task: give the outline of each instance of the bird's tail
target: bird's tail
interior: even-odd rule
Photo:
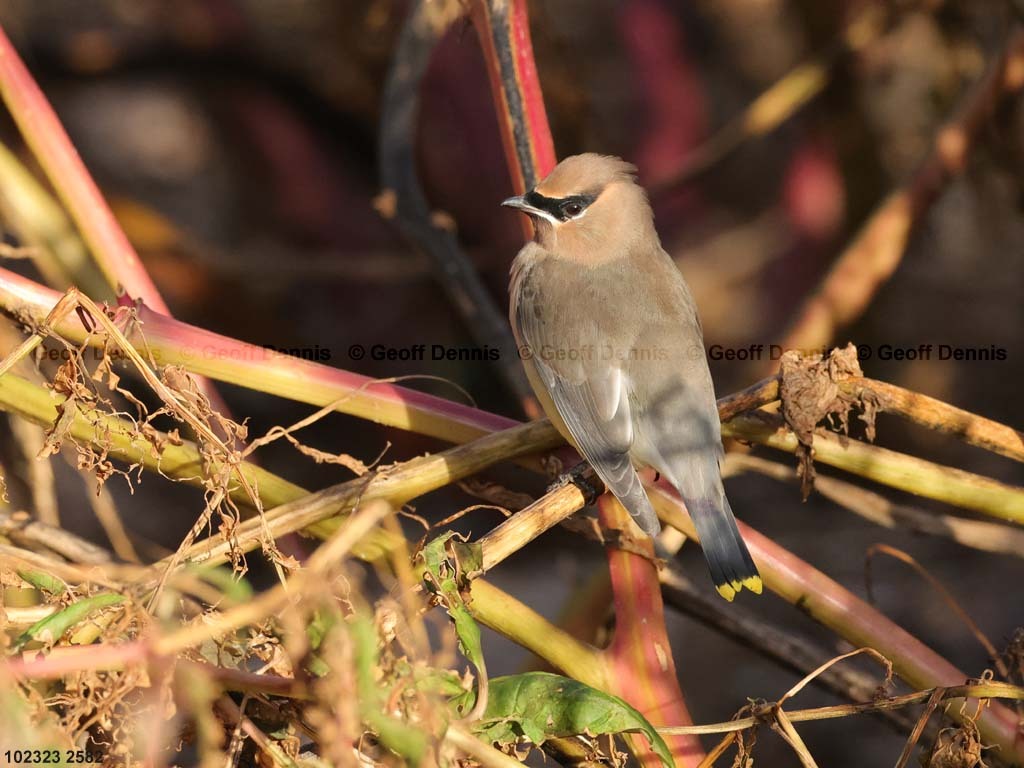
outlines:
[[[722,493],[718,504],[708,498],[686,499],[686,505],[696,528],[712,579],[719,593],[727,600],[731,602],[739,591],[744,587],[759,595],[762,590],[762,582],[759,573],[741,536],[726,496]]]

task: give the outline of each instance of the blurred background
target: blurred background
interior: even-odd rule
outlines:
[[[426,374],[454,381],[484,409],[522,419],[522,411],[493,366],[485,362],[350,360],[349,347],[477,344],[425,259],[378,210],[377,139],[385,79],[408,6],[397,0],[4,0],[0,21],[46,93],[177,318],[244,341],[312,352],[321,362],[376,377]],[[808,295],[886,194],[913,175],[941,126],[997,53],[1016,19],[1011,2],[975,0],[822,3],[803,0],[538,0],[529,3],[537,64],[559,158],[585,150],[620,155],[635,163],[650,192],[663,243],[690,283],[700,308],[707,344],[733,348],[778,342]],[[928,344],[1005,349],[1005,360],[981,361],[866,359],[864,372],[1021,429],[1020,383],[1024,377],[1024,101],[1004,99],[971,147],[968,161],[919,220],[899,267],[858,320],[832,341],[909,349]],[[418,168],[432,208],[444,214],[498,306],[505,311],[508,266],[523,241],[521,221],[497,204],[512,192],[477,34],[465,20],[456,22],[434,54],[422,93],[417,142]],[[1021,557],[983,553],[945,540],[875,526],[817,495],[802,504],[798,487],[747,472],[726,484],[738,516],[863,596],[865,549],[879,540],[907,550],[941,578],[1000,649],[1024,621],[1024,600],[1005,610],[1024,573]],[[747,697],[776,699],[798,678],[692,619],[673,614],[670,625],[680,678],[696,723],[728,719]],[[603,561],[600,546],[556,529],[497,569],[493,580],[546,615],[556,617]],[[878,607],[972,675],[990,666],[985,653],[923,582],[895,560],[873,567]],[[802,63],[824,62],[827,79],[819,94],[767,135],[740,137],[699,173],[673,181],[760,93]],[[198,493],[150,477],[137,487],[126,524],[145,558],[174,549],[202,506]],[[804,725],[800,732],[821,765],[891,765],[905,738],[877,719],[848,719]],[[320,449],[388,463],[443,448],[436,442],[337,414],[303,432],[303,441]],[[1020,465],[883,416],[877,434],[881,445],[1019,485],[1024,484]],[[236,418],[248,418],[252,437],[310,414],[307,406],[224,385],[221,390]],[[340,467],[315,464],[279,441],[259,454],[265,467],[311,489],[349,479]],[[105,544],[73,467],[58,466],[63,524]],[[744,606],[835,651],[834,637],[770,594]],[[711,361],[718,395],[734,392],[769,373],[771,361]],[[416,513],[436,521],[478,500],[456,488],[419,500]],[[486,648],[491,674],[511,673],[528,662],[524,651],[491,634]],[[885,11],[869,41],[851,50],[848,29],[868,5]],[[792,751],[764,731],[754,753],[770,765],[793,764]],[[507,468],[486,476],[514,490],[539,495],[543,481]],[[485,509],[460,520],[462,530],[481,534],[500,519]],[[34,168],[7,115],[0,118],[0,139]],[[684,551],[686,568],[701,590],[712,591],[699,556]],[[927,510],[954,511],[885,489],[885,497]],[[406,384],[459,400],[457,389],[435,381]],[[811,689],[798,700],[806,707],[838,701]],[[0,206],[5,241],[17,243]],[[128,488],[112,482],[115,498],[127,500]],[[12,267],[32,276],[30,263]]]

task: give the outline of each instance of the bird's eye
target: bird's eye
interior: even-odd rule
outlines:
[[[579,215],[583,210],[583,204],[573,201],[564,204],[562,207],[562,212],[569,217],[574,217]]]

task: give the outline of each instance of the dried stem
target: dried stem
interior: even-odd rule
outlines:
[[[936,399],[886,382],[865,378],[845,381],[840,384],[840,388],[853,395],[869,394],[880,410],[900,415],[912,422],[932,430],[954,436],[967,443],[1024,463],[1024,433],[989,419],[952,406]]]
[[[829,706],[802,710],[788,711],[787,715],[792,722],[805,722],[839,718],[859,714],[900,708],[926,702],[938,692],[941,700],[951,702],[963,699],[995,699],[1024,700],[1024,688],[997,682],[984,682],[945,687],[938,687],[864,703]],[[753,715],[724,722],[706,725],[659,728],[660,733],[710,734],[739,731],[759,725],[775,704],[767,704]],[[1013,752],[1001,757],[1012,759]]]
[[[868,597],[871,602],[875,602],[872,592],[871,567],[875,555],[884,554],[899,560],[914,569],[932,588],[966,627],[985,650],[1000,676],[1005,680],[1009,680],[1010,673],[1000,653],[973,619],[943,584],[909,554],[888,545],[876,543],[869,548],[866,554],[865,578],[868,584]]]
[[[1024,490],[984,477],[836,435],[819,429],[814,437],[814,457],[817,462],[833,466],[885,485],[929,498],[942,501],[1004,520],[1024,525]],[[736,417],[722,425],[723,435],[736,438],[792,453],[796,451],[798,443],[796,436],[785,428],[780,418],[760,411]]]
[[[511,516],[478,541],[482,549],[482,567],[485,572],[491,569],[546,531],[587,505],[587,497],[576,484],[566,484],[549,492],[532,504]],[[589,469],[586,474],[587,482],[599,487],[601,483]]]
[[[803,674],[813,671],[830,655],[828,651],[805,638],[766,621],[739,604],[726,605],[719,596],[702,593],[681,571],[675,563],[669,563],[660,573],[666,603],[689,615],[784,667]],[[828,669],[814,679],[815,684],[845,699],[855,701],[868,701],[874,699],[880,687],[876,678],[847,666]],[[902,734],[913,728],[914,720],[897,711],[882,709],[878,713]]]
[[[155,640],[152,647],[154,653],[160,657],[175,654],[259,621],[282,610],[293,600],[311,586],[311,579],[325,574],[328,568],[336,566],[371,532],[384,517],[392,512],[392,507],[380,499],[374,499],[357,509],[312,555],[305,568],[294,573],[285,584],[279,584],[261,593],[252,600],[214,617],[205,617],[203,621],[197,622]]]
[[[785,576],[779,581],[765,581],[768,586],[794,602],[798,601],[836,631],[859,645],[874,645],[896,661],[898,670],[914,683],[922,685],[955,681],[963,675],[896,626],[862,604],[838,585],[749,529],[745,529],[745,536],[765,572],[765,552],[779,565],[777,571]],[[491,591],[491,599],[483,599],[474,606],[482,621],[500,630],[575,677],[579,659],[588,664],[595,657],[582,651],[579,643],[567,635],[552,645],[550,625],[538,616],[535,621],[543,622],[544,633],[537,635],[538,627],[525,618],[525,606],[515,610],[506,595],[499,599]],[[982,729],[987,740],[1007,744],[1008,716],[996,707],[983,712]],[[654,489],[653,493],[666,520],[686,531],[678,501]],[[316,515],[281,521],[280,532],[296,530],[308,526],[318,515],[331,516],[338,509],[325,506]],[[11,399],[21,407],[38,392],[44,409],[48,408],[53,419],[53,405],[44,391],[25,383],[28,388]],[[431,463],[437,456],[418,460],[427,464],[409,467],[419,479],[428,466],[433,473],[447,473],[444,459]],[[535,430],[546,439],[551,439],[552,429],[543,423],[522,428]],[[0,394],[20,380],[10,374],[0,379]],[[408,497],[409,491],[398,482],[394,495]],[[517,442],[519,449],[525,451],[536,446]],[[589,678],[602,677],[608,673],[598,670]],[[275,526],[272,510],[268,515],[268,525]],[[96,439],[95,429],[90,426],[92,439]],[[489,587],[480,587],[482,595]]]
[[[465,442],[488,432],[513,426],[516,422],[443,399],[304,360],[298,360],[189,326],[140,308],[146,339],[129,339],[162,362],[179,364],[196,373],[322,407],[335,401],[339,411],[454,442]],[[980,511],[1000,509],[1011,487],[871,446],[843,441],[852,450],[848,456],[836,442],[819,441],[818,460],[885,484]],[[1019,432],[950,406],[937,409],[938,402],[887,385],[878,389],[879,400],[901,413],[985,447],[996,447],[1005,455],[1019,449]],[[0,306],[23,310],[43,321],[61,295],[0,268]],[[775,434],[776,426],[759,421],[760,416],[747,415],[724,424],[724,433],[792,452],[796,444],[791,435]],[[719,402],[723,414],[771,401],[777,394],[777,381],[771,378]],[[76,320],[65,320],[55,325],[55,330],[69,340],[100,345],[103,340],[87,332]],[[843,389],[873,392],[874,380],[854,378],[841,382]],[[550,425],[544,438],[555,443],[561,439]],[[919,484],[914,472],[924,470],[923,482]],[[1011,492],[1010,506],[1020,505]]]
[[[29,514],[22,512],[9,512],[0,510],[0,535],[8,537],[13,542],[28,546],[45,548],[73,562],[81,564],[104,564],[112,561],[109,552],[60,527],[34,520]]]
[[[485,768],[521,768],[522,763],[487,744],[474,735],[464,726],[458,723],[453,723],[448,726],[445,736],[445,740]]]
[[[845,480],[830,476],[818,475],[815,480],[815,491],[831,501],[873,523],[889,528],[900,526],[913,531],[946,538],[976,549],[1024,558],[1024,531],[1012,526],[991,522],[966,519],[952,515],[930,512],[893,502],[877,492],[866,489]],[[752,471],[799,486],[800,478],[795,467],[755,456],[731,452],[726,457],[723,467],[725,472]]]

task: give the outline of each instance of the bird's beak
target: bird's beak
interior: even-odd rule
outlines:
[[[531,205],[526,201],[524,196],[516,196],[506,199],[500,204],[505,207],[516,208],[528,214],[543,215],[544,212]]]

